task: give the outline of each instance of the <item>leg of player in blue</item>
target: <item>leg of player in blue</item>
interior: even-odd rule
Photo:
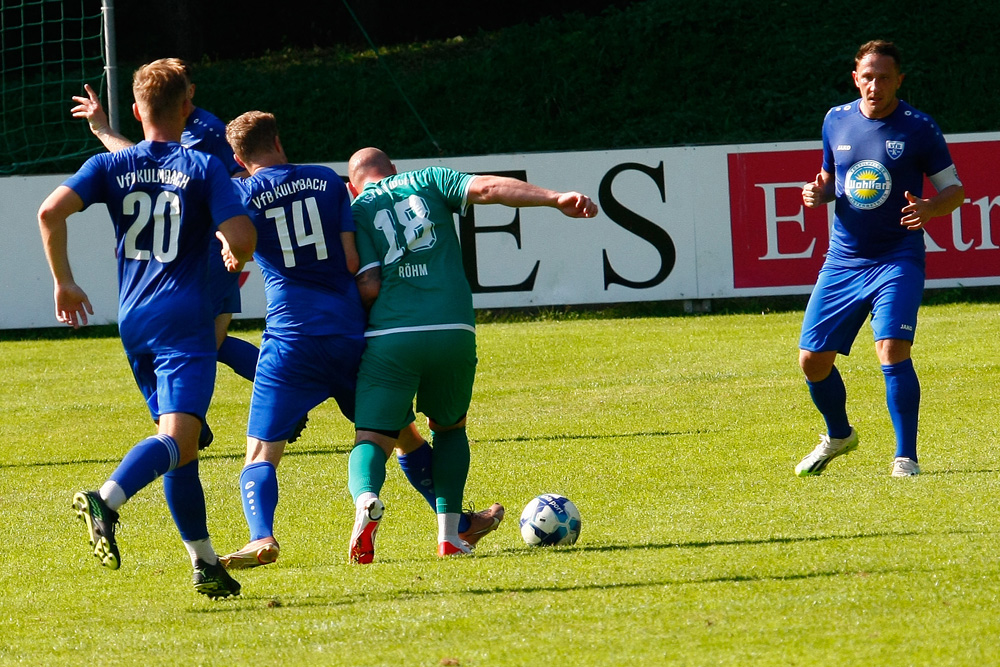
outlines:
[[[850,452],[857,448],[859,442],[857,432],[849,423],[846,410],[846,389],[842,378],[835,364],[826,378],[815,382],[807,380],[809,391],[815,405],[824,418],[829,432],[820,436],[820,443],[795,468],[796,474],[801,477],[821,474],[830,462],[836,457]]]
[[[275,562],[279,554],[279,546],[274,536],[274,517],[279,498],[277,474],[275,465],[269,461],[260,461],[245,465],[239,479],[243,510],[250,533],[250,542],[237,552],[221,557],[224,565],[227,569],[239,569],[250,568]]]
[[[77,514],[87,525],[90,543],[94,548],[94,554],[106,568],[117,570],[120,566],[120,555],[115,536],[115,526],[118,521],[118,511],[125,502],[158,477],[174,469],[179,461],[179,451],[176,441],[168,435],[162,434],[147,438],[133,446],[99,492],[80,492],[75,495],[73,504]]]
[[[919,467],[917,463],[917,432],[920,397],[920,386],[911,358],[894,364],[881,366],[885,381],[887,405],[896,436],[896,453],[891,475],[898,477],[906,477],[919,474]]]
[[[384,505],[378,496],[385,482],[385,467],[387,456],[383,448],[371,441],[362,439],[353,448],[349,458],[349,490],[355,502],[356,516],[349,547],[349,562],[363,564],[371,563],[374,558],[374,542],[380,521],[384,512]]]
[[[252,382],[254,378],[259,355],[259,350],[256,346],[249,342],[231,335],[227,335],[218,349],[218,361],[230,367],[240,376]]]
[[[219,560],[209,538],[204,492],[199,475],[199,463],[196,459],[183,466],[179,467],[164,475],[164,496],[194,567],[193,584],[196,591],[211,598],[227,597],[240,594],[241,585],[230,577]]]
[[[397,451],[397,458],[401,469],[409,482],[424,498],[432,510],[436,511],[437,504],[432,463],[433,449],[412,426],[408,429],[404,428],[400,435]],[[481,538],[498,527],[504,516],[504,506],[495,502],[490,508],[480,511],[464,510],[459,517],[458,536],[468,544],[473,549]],[[403,450],[413,447],[411,451]]]
[[[830,437],[841,439],[849,437],[851,433],[851,429],[846,410],[846,388],[842,378],[836,366],[833,367],[829,375],[823,380],[816,382],[807,381],[811,397],[815,405],[824,418]]]

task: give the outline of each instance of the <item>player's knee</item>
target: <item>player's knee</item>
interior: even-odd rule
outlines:
[[[441,432],[463,428],[466,426],[467,418],[467,414],[463,414],[458,421],[450,425],[444,425],[432,418],[428,417],[428,427],[434,432]]]
[[[818,353],[806,350],[800,350],[799,361],[799,365],[806,377],[811,382],[819,382],[826,378],[832,370],[836,357],[836,353],[823,352],[824,353]]]

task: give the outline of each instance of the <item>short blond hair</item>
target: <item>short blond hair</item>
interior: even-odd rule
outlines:
[[[276,118],[273,114],[256,110],[244,113],[229,122],[226,127],[226,139],[239,159],[244,163],[259,155],[268,153],[274,150],[275,139],[278,135]]]
[[[135,100],[153,120],[162,120],[179,111],[188,97],[189,83],[186,65],[177,59],[160,59],[144,65],[137,69],[133,77],[133,93]]]

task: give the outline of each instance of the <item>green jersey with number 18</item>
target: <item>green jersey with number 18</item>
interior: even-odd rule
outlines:
[[[465,211],[469,187],[475,176],[442,167],[431,167],[420,170],[400,173],[367,185],[351,205],[357,232],[357,245],[362,272],[380,266],[381,284],[379,295],[371,309],[366,337],[400,332],[445,329],[476,330],[471,291],[465,275],[454,215]]]

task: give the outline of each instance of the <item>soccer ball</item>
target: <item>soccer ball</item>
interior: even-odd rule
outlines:
[[[571,545],[577,541],[581,528],[581,516],[574,503],[564,496],[553,494],[543,494],[531,500],[523,510],[520,519],[520,532],[525,543],[532,546],[548,546]]]

